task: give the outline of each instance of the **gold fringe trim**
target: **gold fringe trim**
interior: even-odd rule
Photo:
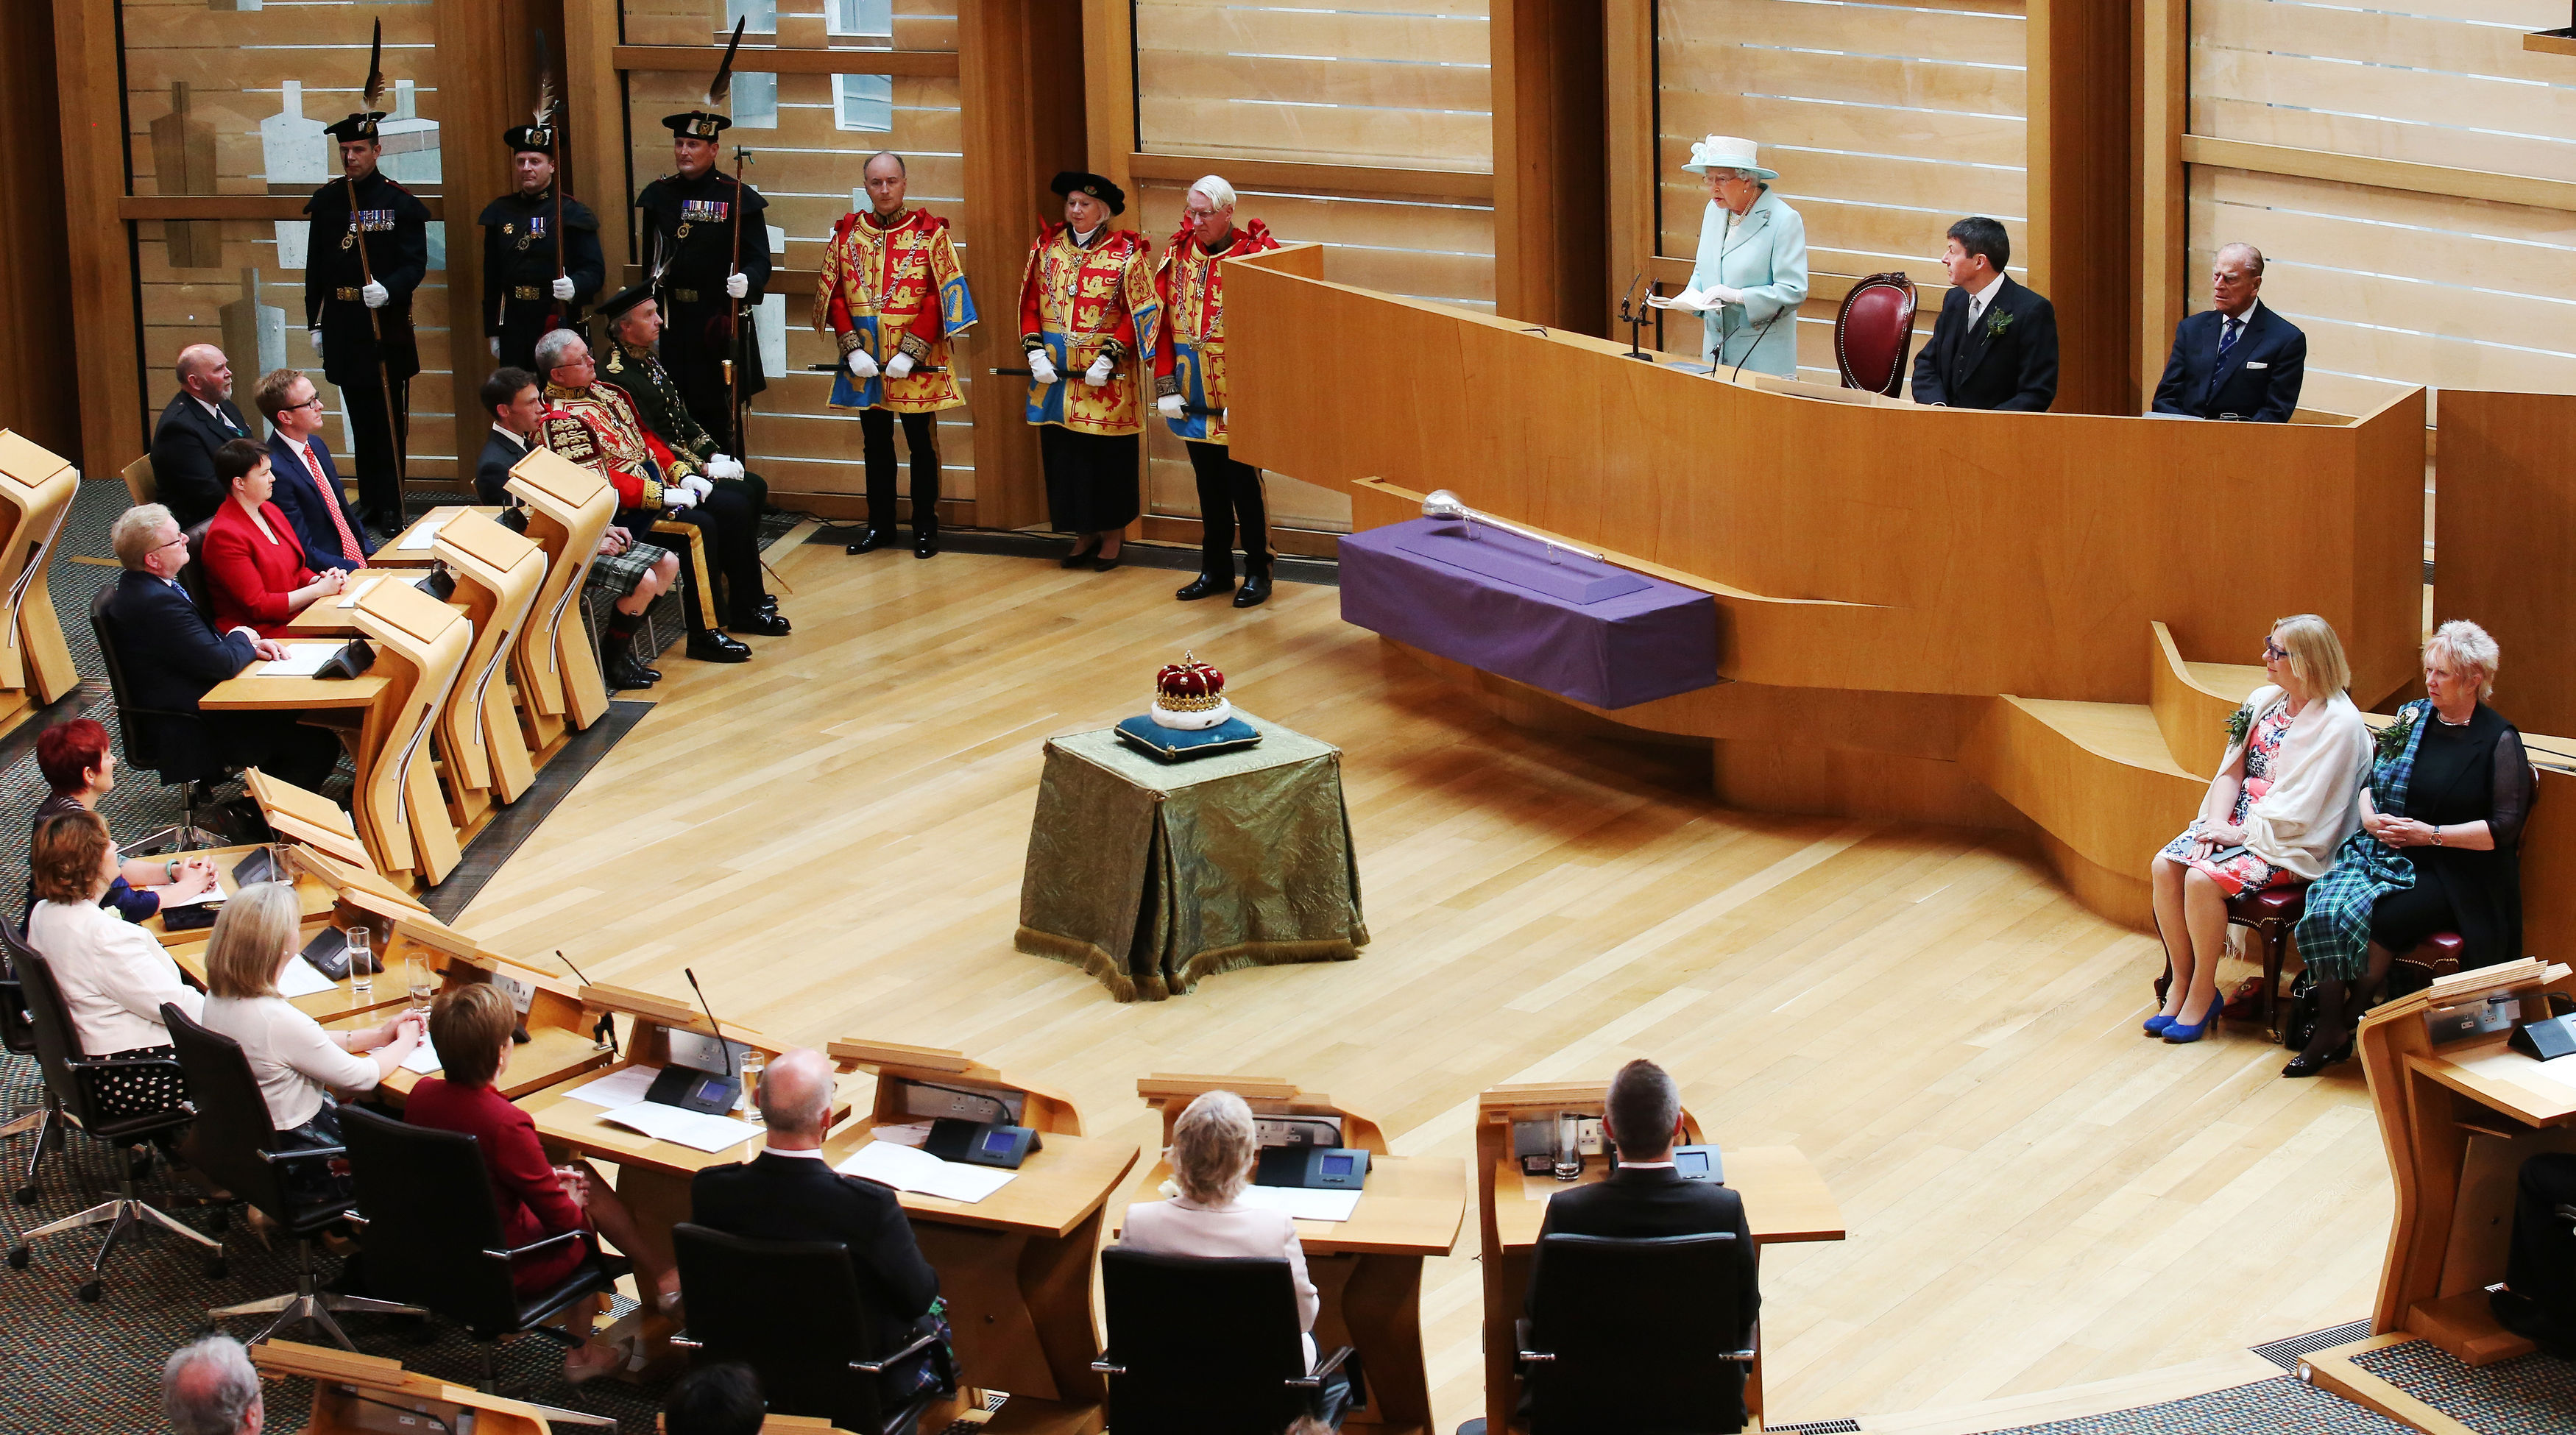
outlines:
[[[1369,938],[1364,928],[1356,929],[1350,938],[1287,942],[1254,942],[1202,952],[1188,961],[1176,978],[1168,981],[1157,975],[1138,980],[1127,971],[1124,963],[1095,944],[1021,925],[1015,931],[1014,946],[1020,952],[1077,965],[1101,982],[1118,1002],[1158,1001],[1189,992],[1204,978],[1247,967],[1356,960]]]

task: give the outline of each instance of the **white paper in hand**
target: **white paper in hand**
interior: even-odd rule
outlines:
[[[872,1141],[835,1168],[842,1173],[881,1182],[894,1188],[971,1204],[980,1201],[1016,1178],[1014,1172],[944,1161],[921,1150],[885,1141]]]
[[[289,999],[333,990],[336,984],[328,977],[300,958],[287,963],[277,979],[277,984],[280,994]]]
[[[1248,1185],[1238,1197],[1237,1204],[1256,1209],[1281,1211],[1296,1219],[1343,1223],[1351,1219],[1362,1192]]]
[[[421,1040],[401,1064],[403,1069],[425,1076],[435,1074],[443,1068],[433,1041]]]
[[[399,546],[403,551],[426,551],[433,548],[436,534],[444,524],[443,520],[424,520],[405,536]]]

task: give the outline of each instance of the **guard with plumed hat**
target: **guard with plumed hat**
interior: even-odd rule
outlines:
[[[701,108],[664,118],[672,133],[675,172],[648,183],[635,202],[642,214],[644,269],[666,322],[660,354],[698,423],[736,454],[742,451],[738,406],[766,388],[749,311],[759,305],[772,271],[764,198],[739,178],[719,172],[720,136],[732,122],[716,108],[726,100],[744,27],[739,20],[721,65]]]

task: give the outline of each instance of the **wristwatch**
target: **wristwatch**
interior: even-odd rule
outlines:
[[[2440,825],[2434,825],[2432,829],[2432,844],[2439,847],[2444,845],[2443,830]]]

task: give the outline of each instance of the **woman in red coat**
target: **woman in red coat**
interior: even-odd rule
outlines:
[[[318,598],[342,591],[346,574],[335,568],[317,574],[308,567],[301,542],[283,511],[269,501],[274,485],[267,450],[249,439],[237,439],[224,444],[215,457],[216,474],[230,495],[209,522],[201,548],[217,632],[247,625],[264,638],[283,637],[288,623]]]
[[[659,1242],[646,1240],[614,1191],[585,1163],[550,1167],[530,1117],[502,1094],[495,1084],[508,1065],[516,1016],[508,997],[496,986],[475,983],[439,996],[429,1019],[430,1036],[443,1070],[418,1082],[405,1104],[404,1117],[411,1124],[472,1135],[480,1149],[502,1217],[503,1238],[514,1249],[568,1231],[596,1232],[635,1262],[640,1286],[653,1292],[657,1307],[667,1314],[677,1307],[678,1277],[671,1255]],[[513,1287],[524,1298],[562,1282],[593,1252],[595,1238],[563,1242],[520,1259],[513,1267]],[[615,1347],[586,1344],[565,1356],[565,1379],[576,1384],[618,1370],[625,1356]],[[564,1314],[568,1329],[588,1335],[599,1299],[574,1302]]]

